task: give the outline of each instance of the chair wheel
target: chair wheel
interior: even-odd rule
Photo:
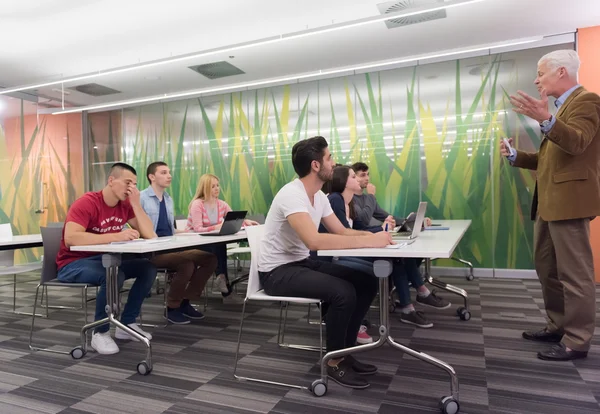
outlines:
[[[467,309],[463,307],[459,307],[457,310],[457,314],[460,318],[461,320],[466,321],[470,320],[471,318],[471,314]]]
[[[78,360],[84,357],[86,353],[81,346],[79,346],[74,348],[70,351],[70,353],[71,357],[76,360]]]
[[[146,361],[141,361],[137,366],[137,372],[141,375],[145,376],[149,374],[152,370],[148,365]]]
[[[460,407],[458,401],[457,401],[452,397],[443,397],[440,402],[440,409],[443,414],[457,414],[459,411]]]
[[[327,392],[327,386],[323,380],[319,379],[318,379],[314,381],[313,382],[310,387],[310,391],[317,397],[321,397],[325,395]]]
[[[474,276],[471,274],[470,274],[466,276],[466,278],[469,282],[470,281],[474,280]]]

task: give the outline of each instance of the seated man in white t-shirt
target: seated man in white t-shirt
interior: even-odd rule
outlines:
[[[260,279],[266,293],[270,295],[317,298],[329,304],[325,318],[327,329],[326,339],[328,352],[354,346],[361,323],[377,292],[377,278],[357,270],[331,263],[309,258],[309,250],[365,248],[383,247],[393,243],[388,232],[370,233],[345,228],[334,214],[324,193],[320,190],[324,182],[331,179],[334,164],[325,138],[318,136],[295,143],[292,152],[292,163],[299,178],[284,186],[276,195],[266,218],[265,229],[258,265]],[[366,388],[370,383],[356,374],[369,375],[378,372],[375,366],[361,363],[351,356],[329,360],[328,373],[329,377],[340,384],[352,388]],[[319,233],[318,228],[322,222],[330,234]]]

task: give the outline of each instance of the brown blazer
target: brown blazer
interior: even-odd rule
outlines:
[[[556,121],[550,132],[545,134],[537,154],[518,151],[514,166],[538,171],[531,215],[534,221],[537,213],[544,221],[553,221],[582,218],[592,218],[600,215],[600,98],[597,94],[586,91],[583,87],[579,87],[567,99],[556,114]]]

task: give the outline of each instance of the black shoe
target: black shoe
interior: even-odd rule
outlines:
[[[189,324],[190,320],[185,316],[184,315],[179,308],[175,308],[175,309],[168,308],[167,311],[167,320],[172,323],[178,325]]]
[[[205,315],[198,311],[186,300],[184,300],[180,306],[180,310],[184,316],[185,315],[188,318],[195,320],[199,320],[204,319]]]
[[[344,359],[343,361],[339,362],[337,366],[327,366],[327,373],[329,378],[341,385],[345,387],[356,389],[364,389],[369,387],[370,385],[365,379],[358,376],[353,370],[350,364]]]
[[[588,353],[587,351],[578,351],[572,350],[568,351],[563,343],[558,343],[560,344],[553,345],[551,349],[546,351],[542,351],[538,352],[537,357],[540,359],[550,361],[568,361],[578,359],[582,359],[587,357]]]
[[[538,331],[527,331],[522,334],[523,338],[529,340],[542,342],[559,343],[562,338],[562,334],[554,332],[550,332],[545,328]]]
[[[351,364],[352,370],[356,373],[360,375],[372,375],[377,373],[378,369],[376,366],[369,364],[363,363],[355,359],[352,355],[347,355],[344,360]]]

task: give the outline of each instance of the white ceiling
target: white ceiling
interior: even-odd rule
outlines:
[[[21,0],[4,3],[0,9],[0,85],[10,87],[40,82],[216,48],[277,35],[380,15],[376,0],[305,0],[301,2],[274,0],[226,0],[218,2],[183,0],[158,1],[138,0]],[[383,22],[222,54],[68,84],[66,88],[89,82],[96,82],[123,92],[98,99],[72,90],[66,99],[75,105],[87,105],[258,80],[392,59],[534,36],[571,32],[579,28],[600,24],[600,0],[488,0],[447,11],[447,18],[389,30]],[[226,60],[243,70],[245,74],[210,81],[191,70],[187,66]],[[40,89],[40,94],[61,98],[56,86]]]

